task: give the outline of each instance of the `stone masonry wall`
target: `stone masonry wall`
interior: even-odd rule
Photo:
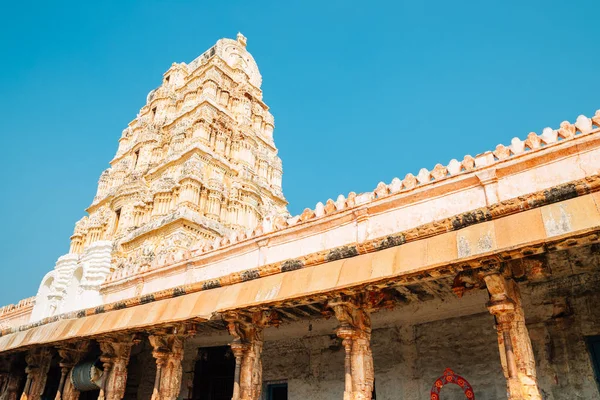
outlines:
[[[475,389],[477,399],[499,399],[506,395],[505,383],[501,369],[492,317],[486,313],[472,316],[422,324],[410,327],[388,327],[373,330],[372,342],[375,370],[376,399],[403,399],[408,400],[427,399],[432,384],[448,366],[469,380]],[[333,335],[266,342],[264,353],[264,381],[288,380],[289,399],[318,400],[339,399],[343,398],[344,376],[344,352],[340,341]],[[448,400],[465,398],[462,393],[444,389],[443,394],[457,394],[462,397],[447,396]]]
[[[528,325],[535,355],[539,381],[543,397],[552,400],[600,400],[599,387],[596,381],[585,337],[600,335],[600,276],[596,275],[582,275],[564,279],[559,282],[529,287],[526,295],[531,311]]]

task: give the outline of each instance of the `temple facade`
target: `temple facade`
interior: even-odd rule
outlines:
[[[527,136],[478,155],[377,184],[373,192],[341,194],[291,217],[281,188],[282,168],[273,137],[274,120],[262,98],[261,75],[241,33],[234,39],[222,39],[191,63],[172,64],[135,118],[123,132],[114,159],[100,177],[97,193],[71,237],[70,250],[43,279],[36,295],[0,309],[0,400],[238,400],[499,399],[522,400],[600,399],[600,111]]]

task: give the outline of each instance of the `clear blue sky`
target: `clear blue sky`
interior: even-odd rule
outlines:
[[[392,1],[388,2],[312,1],[39,1],[4,2],[0,30],[0,146],[2,153],[0,211],[1,305],[35,294],[43,274],[53,268],[56,258],[67,252],[74,224],[94,197],[98,177],[116,151],[118,138],[172,62],[189,62],[224,36],[234,38],[238,30],[248,37],[248,50],[254,55],[263,76],[264,99],[275,116],[275,139],[284,165],[283,188],[293,215],[341,193],[371,191],[380,180],[385,182],[469,154],[474,155],[547,126],[557,127],[562,120],[574,121],[578,114],[592,115],[600,105],[600,66],[599,1]]]

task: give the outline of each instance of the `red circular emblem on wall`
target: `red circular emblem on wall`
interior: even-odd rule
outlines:
[[[460,376],[455,374],[449,367],[444,372],[434,383],[432,387],[430,396],[430,400],[440,400],[440,392],[443,386],[447,384],[452,383],[457,385],[462,388],[467,399],[471,400],[475,400],[474,392],[471,386],[466,379]]]

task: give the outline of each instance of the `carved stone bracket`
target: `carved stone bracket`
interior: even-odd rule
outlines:
[[[258,400],[261,398],[262,380],[262,352],[264,339],[263,334],[264,328],[270,325],[277,325],[279,321],[278,314],[272,311],[259,311],[249,314],[238,312],[228,312],[222,316],[227,323],[228,329],[234,339],[231,346],[236,362],[234,380],[234,391],[232,400]]]
[[[88,350],[89,346],[89,341],[81,341],[83,342],[71,343],[67,343],[57,347],[60,358],[59,366],[61,367],[61,376],[58,389],[56,395],[55,400],[59,400],[63,399],[68,400],[77,400],[79,393],[75,388],[67,388],[68,397],[63,395],[65,391],[66,378],[71,370],[80,360]]]
[[[526,327],[524,313],[521,302],[521,297],[518,285],[514,280],[508,279],[499,272],[491,272],[483,277],[490,296],[488,307],[490,313],[494,315],[496,319],[501,362],[507,382],[509,400],[542,400],[537,382],[535,361],[528,331]]]
[[[351,297],[341,296],[329,302],[328,306],[333,309],[336,317],[340,323],[336,333],[342,340],[345,351],[345,381],[344,400],[356,400],[371,399],[374,385],[374,370],[372,353],[370,344],[371,334],[371,327],[370,310],[373,305],[373,293],[363,293]]]
[[[156,361],[157,368],[156,373],[154,388],[151,400],[175,400],[179,393],[181,386],[181,382],[183,371],[182,366],[182,362],[184,354],[184,343],[186,338],[195,333],[192,326],[178,325],[178,326],[161,329],[154,332],[149,337],[149,341],[153,348],[153,355]]]
[[[102,387],[99,395],[98,400],[120,400],[124,397],[127,378],[127,366],[130,358],[131,348],[139,341],[133,334],[122,334],[120,335],[113,335],[104,337],[98,340],[102,354],[100,358],[103,364],[104,369]]]
[[[26,356],[26,361],[27,365],[26,370],[27,377],[25,387],[20,400],[40,400],[46,384],[47,376],[49,370],[52,357],[50,348],[44,348],[32,348]]]

